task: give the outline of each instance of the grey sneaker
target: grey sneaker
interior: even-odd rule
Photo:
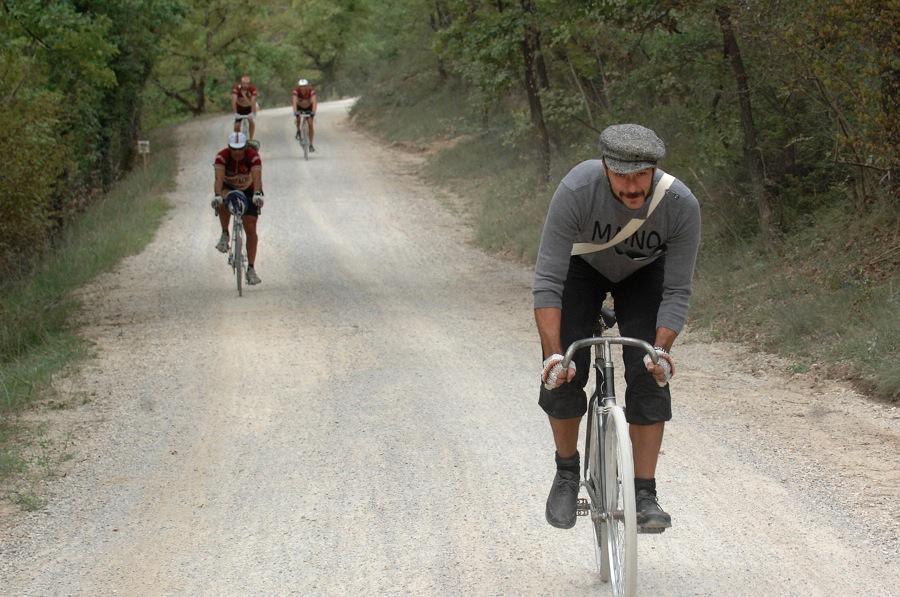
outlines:
[[[219,252],[224,253],[228,251],[229,236],[227,232],[223,232],[218,242],[215,247]]]
[[[261,283],[261,280],[256,273],[254,267],[248,267],[246,274],[246,280],[249,285],[255,285]]]
[[[671,516],[662,510],[658,503],[656,494],[646,489],[641,489],[636,492],[636,521],[639,528],[650,530],[662,530],[671,527]]]
[[[556,528],[568,529],[573,527],[576,522],[576,511],[580,477],[579,474],[564,470],[557,470],[546,505],[546,518],[548,523]]]
[[[316,151],[313,145],[311,143],[309,146],[309,152],[311,153]]]

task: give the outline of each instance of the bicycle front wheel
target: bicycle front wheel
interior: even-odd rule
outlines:
[[[244,267],[243,254],[242,239],[239,232],[235,231],[233,242],[234,242],[234,269],[236,276],[236,280],[239,297],[242,296],[243,273]]]
[[[601,570],[606,569],[613,594],[618,597],[633,597],[636,593],[637,571],[637,534],[632,447],[624,414],[619,406],[604,408],[601,418],[603,449],[603,487],[602,491],[603,513],[599,520],[601,558],[603,563]]]
[[[303,121],[301,125],[300,142],[302,148],[304,159],[308,161],[309,157],[309,129],[307,120],[303,118]]]

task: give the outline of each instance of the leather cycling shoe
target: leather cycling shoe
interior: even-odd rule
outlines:
[[[576,522],[576,513],[580,474],[564,470],[557,470],[546,505],[546,518],[548,523],[556,528],[568,529],[573,527]]]
[[[656,494],[649,490],[645,489],[641,489],[636,492],[635,498],[636,504],[636,521],[639,528],[650,530],[662,530],[671,527],[671,516],[662,510],[658,503]]]

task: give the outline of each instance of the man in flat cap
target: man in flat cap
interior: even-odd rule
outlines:
[[[575,524],[580,475],[580,456],[577,450],[579,424],[588,407],[585,391],[589,370],[589,350],[579,350],[567,371],[562,371],[562,354],[571,342],[591,336],[607,293],[611,294],[621,335],[641,339],[653,345],[662,357],[659,365],[644,361],[643,350],[624,346],[626,417],[633,446],[637,523],[645,531],[660,531],[671,526],[671,518],[657,503],[655,475],[665,422],[671,419],[671,400],[668,381],[675,369],[670,350],[686,319],[700,235],[700,206],[688,187],[661,170],[656,165],[665,155],[665,145],[652,130],[633,123],[609,126],[600,135],[600,158],[579,163],[562,179],[550,203],[536,264],[533,289],[535,316],[544,355],[539,403],[548,416],[555,441],[557,471],[546,505],[546,519],[557,528],[571,528]]]

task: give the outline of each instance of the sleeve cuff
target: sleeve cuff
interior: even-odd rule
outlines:
[[[561,296],[555,292],[548,290],[533,291],[534,301],[534,309],[543,308],[561,308],[562,304]]]

